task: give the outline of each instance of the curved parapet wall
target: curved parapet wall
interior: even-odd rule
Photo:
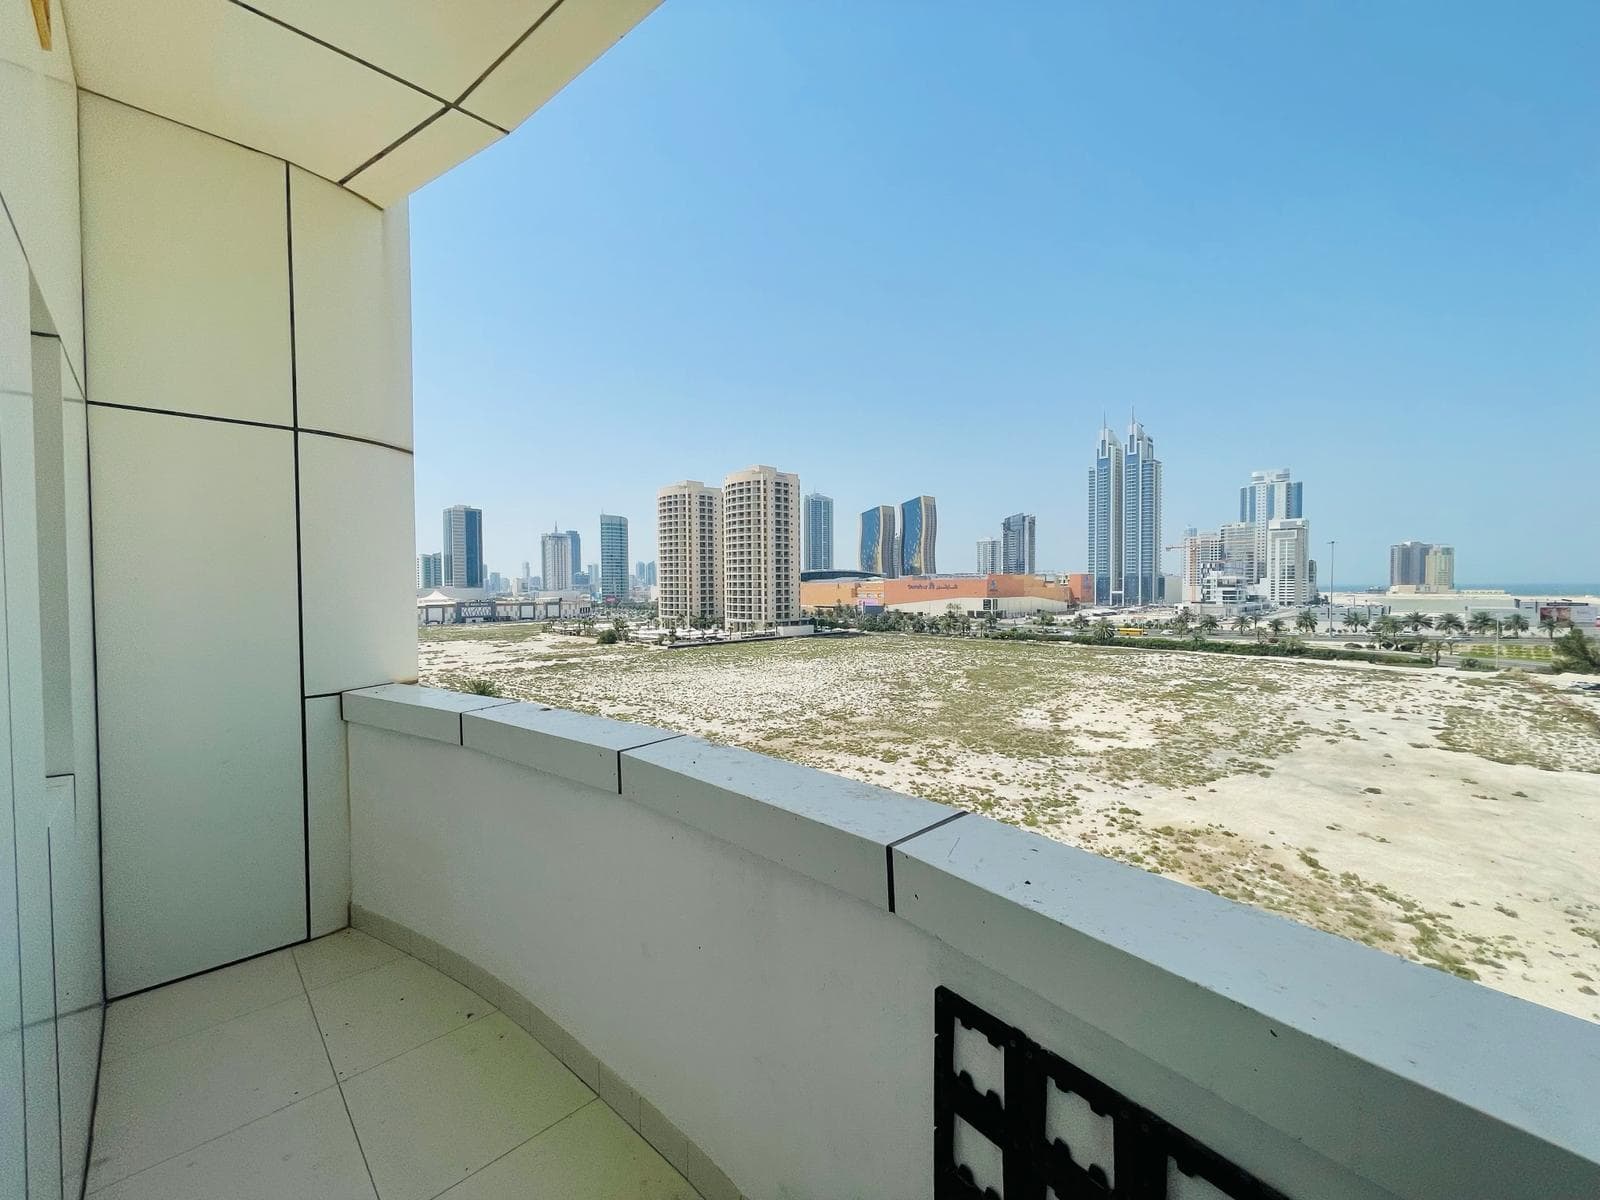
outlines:
[[[354,912],[380,936],[407,938],[516,1005],[607,1089],[671,1126],[698,1155],[707,1196],[735,1186],[748,1196],[927,1196],[935,1193],[935,1116],[953,1136],[943,1152],[998,1192],[1020,1152],[981,1133],[988,1116],[1027,1105],[1085,1170],[1171,1172],[1170,1197],[1230,1194],[1185,1173],[1209,1168],[1294,1198],[1593,1196],[1600,1193],[1600,1132],[1592,1118],[1592,1085],[1600,1075],[1600,1028],[1014,828],[817,771],[651,728],[523,704],[394,685],[347,694]],[[935,1104],[935,995],[963,1015],[939,1053],[972,1085],[971,1121]],[[1107,1123],[1121,1110],[1158,1129],[1186,1160],[1133,1163]],[[1010,1053],[1026,1043],[1046,1066],[1014,1076]],[[1055,1082],[1028,1100],[1017,1078]]]

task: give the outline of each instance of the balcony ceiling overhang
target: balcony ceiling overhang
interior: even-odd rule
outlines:
[[[511,131],[648,14],[661,0],[249,0],[63,0],[78,86],[295,163],[385,207]]]

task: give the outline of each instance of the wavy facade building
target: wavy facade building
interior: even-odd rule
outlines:
[[[931,575],[937,573],[936,554],[937,520],[935,497],[924,495],[905,501],[901,506],[900,555],[900,576]]]
[[[862,571],[886,577],[895,577],[899,574],[896,509],[891,505],[880,505],[862,512],[861,520],[859,564]]]

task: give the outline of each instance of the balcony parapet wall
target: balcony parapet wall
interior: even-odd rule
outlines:
[[[737,749],[628,722],[400,684],[346,693],[356,912],[439,946],[532,1007],[602,1071],[750,1196],[925,1196],[933,1194],[933,991],[949,986],[1289,1197],[1594,1197],[1600,1194],[1600,1027],[985,818]]]

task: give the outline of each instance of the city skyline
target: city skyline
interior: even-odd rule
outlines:
[[[1237,28],[1201,10],[1040,6],[965,32],[916,26],[919,53],[902,52],[907,22],[886,7],[853,14],[849,44],[827,38],[802,8],[665,6],[553,100],[541,117],[412,198],[418,528],[427,533],[442,507],[466,498],[488,511],[485,556],[502,569],[531,555],[552,514],[619,512],[633,518],[636,555],[647,556],[656,479],[720,479],[728,462],[783,462],[836,500],[835,564],[854,562],[855,513],[925,491],[939,496],[942,539],[960,559],[1008,511],[1037,513],[1041,569],[1079,569],[1086,535],[1080,485],[1063,486],[1062,466],[1082,463],[1084,430],[1134,404],[1166,453],[1164,545],[1229,517],[1229,491],[1263,464],[1291,463],[1316,494],[1316,557],[1337,539],[1337,578],[1372,585],[1386,581],[1388,545],[1419,533],[1462,552],[1461,582],[1565,580],[1600,574],[1593,547],[1575,564],[1571,529],[1531,517],[1525,478],[1586,478],[1586,448],[1600,443],[1600,407],[1593,404],[1600,244],[1594,232],[1593,112],[1578,9],[1534,23],[1486,14],[1442,24],[1428,9],[1396,9],[1379,22],[1331,9],[1258,12]],[[949,89],[937,69],[947,53],[981,68],[983,86]],[[595,413],[614,414],[604,457],[543,450],[596,446]],[[796,105],[793,96],[820,85],[838,93],[836,105]],[[731,175],[711,146],[735,147],[751,168]],[[1118,121],[1089,120],[1098,97],[1117,106]],[[950,173],[953,152],[977,169]],[[1313,44],[1322,67],[1301,71]]]

